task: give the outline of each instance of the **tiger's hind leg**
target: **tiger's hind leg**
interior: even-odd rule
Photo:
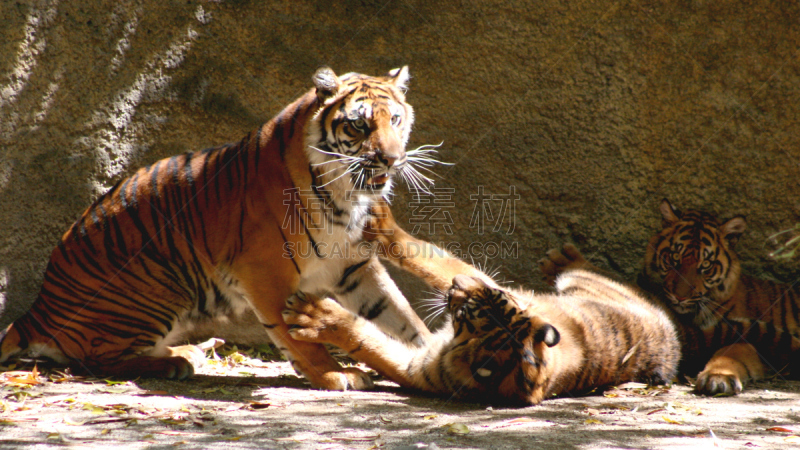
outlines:
[[[194,368],[191,362],[185,358],[180,356],[159,357],[149,356],[143,356],[112,362],[100,362],[88,360],[82,361],[76,361],[70,364],[70,368],[73,373],[101,378],[110,377],[122,379],[149,378],[161,378],[182,380],[191,377],[194,373]]]
[[[556,279],[560,274],[569,270],[578,269],[583,269],[603,274],[601,270],[584,258],[582,254],[575,245],[566,242],[561,249],[551,249],[547,251],[546,258],[539,260],[538,264],[543,276],[543,280],[553,287]]]
[[[748,381],[762,379],[764,375],[764,366],[754,346],[746,343],[739,343],[724,347],[716,352],[706,365],[703,371],[698,374],[694,389],[697,393],[711,396],[720,394],[725,395],[734,395],[740,393]]]
[[[111,377],[123,379],[148,378],[161,378],[182,380],[189,378],[195,373],[195,369],[203,365],[206,350],[216,348],[224,343],[222,339],[212,338],[207,341],[196,345],[187,345],[167,347],[160,351],[156,350],[153,354],[118,360],[106,360],[90,359],[73,361],[70,366],[73,373],[98,377]]]

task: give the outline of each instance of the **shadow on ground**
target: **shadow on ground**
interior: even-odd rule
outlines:
[[[190,381],[148,379],[120,382],[62,376],[54,371],[35,377],[24,371],[0,373],[3,382],[0,421],[0,448],[115,448],[172,449],[213,448],[361,449],[384,448],[541,448],[545,449],[737,447],[776,448],[800,441],[800,382],[778,380],[762,381],[738,397],[712,398],[694,396],[686,386],[649,389],[637,385],[613,389],[588,397],[550,399],[537,407],[511,408],[419,395],[381,379],[373,392],[335,392],[314,390],[293,373],[287,362],[247,360],[234,363],[227,359],[210,362]]]

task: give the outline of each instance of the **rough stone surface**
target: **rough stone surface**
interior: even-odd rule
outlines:
[[[747,214],[749,229],[739,246],[747,272],[794,281],[797,265],[770,262],[765,238],[800,221],[800,114],[799,5],[791,2],[631,2],[343,1],[104,1],[60,2],[54,0],[0,2],[0,303],[5,307],[0,326],[19,316],[35,298],[48,257],[59,237],[95,197],[137,167],[167,156],[240,139],[310,87],[310,75],[323,63],[340,72],[379,74],[403,64],[410,65],[413,77],[409,98],[418,113],[411,146],[442,142],[441,157],[457,165],[440,169],[436,192],[451,229],[423,219],[418,234],[465,250],[474,241],[473,260],[499,267],[505,279],[542,289],[534,263],[546,249],[571,240],[590,255],[632,278],[639,266],[647,239],[659,227],[658,202],[666,196],[677,205],[705,209],[722,215]],[[426,213],[402,189],[394,202],[396,216],[411,230]],[[483,229],[473,220],[479,192],[489,197]],[[521,198],[501,215],[502,197],[512,188]],[[516,256],[483,258],[503,246],[519,249]]]

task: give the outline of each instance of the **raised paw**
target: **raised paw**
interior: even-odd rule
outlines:
[[[567,242],[561,249],[551,249],[547,251],[546,258],[541,259],[538,263],[544,279],[551,286],[555,284],[555,279],[562,273],[568,270],[575,269],[587,269],[591,270],[596,267],[586,260],[576,246]]]
[[[286,308],[282,312],[283,321],[289,326],[289,332],[292,337],[297,340],[309,342],[337,344],[337,339],[342,328],[352,321],[352,314],[335,301],[329,298],[321,298],[299,292],[286,299]]]
[[[743,388],[743,383],[735,373],[728,371],[721,373],[715,373],[710,370],[705,370],[698,375],[695,384],[695,392],[702,395],[714,396],[719,395],[735,395],[740,393]]]

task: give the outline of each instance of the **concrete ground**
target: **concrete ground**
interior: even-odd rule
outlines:
[[[510,408],[430,397],[405,390],[384,379],[372,392],[330,392],[310,389],[283,360],[261,361],[235,350],[226,357],[211,360],[189,381],[142,380],[118,382],[64,376],[56,371],[33,373],[29,368],[0,373],[0,448],[57,448],[228,449],[263,448],[292,449],[362,449],[573,448],[783,448],[800,445],[800,382],[774,379],[759,382],[737,397],[711,398],[695,396],[687,385],[649,389],[632,383],[586,397],[552,399],[531,408]]]

